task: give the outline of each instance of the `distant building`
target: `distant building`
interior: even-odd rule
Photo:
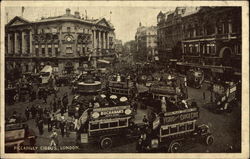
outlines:
[[[30,21],[18,16],[12,19],[5,27],[5,42],[6,46],[5,50],[6,70],[10,70],[14,68],[20,68],[22,72],[38,72],[43,66],[48,64],[57,68],[59,73],[71,73],[76,71],[84,65],[89,64],[87,65],[96,67],[98,59],[102,59],[108,57],[114,56],[114,38],[115,40],[114,28],[112,24],[104,18],[100,19],[85,19],[80,17],[80,14],[77,10],[74,15],[71,13],[70,9],[66,9],[66,13],[63,15],[55,17],[42,18],[37,21]]]
[[[123,49],[124,53],[124,57],[127,57],[123,59],[126,59],[124,60],[131,62],[129,63],[133,63],[134,62],[134,58],[136,51],[136,44],[135,40],[130,40],[132,41],[129,41],[125,43],[124,42]]]
[[[121,54],[123,50],[122,40],[115,39],[114,41],[114,45],[115,51],[116,53]]]
[[[157,51],[157,30],[156,26],[152,26],[148,27],[142,26],[141,23],[140,23],[135,36],[136,45],[137,53],[136,60],[141,61],[149,61],[154,60],[154,57],[158,54]]]

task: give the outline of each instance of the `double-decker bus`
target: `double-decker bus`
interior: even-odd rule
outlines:
[[[154,117],[150,118],[149,126],[146,131],[141,133],[141,136],[137,143],[137,152],[147,152],[163,150],[172,153],[180,151],[181,145],[184,145],[190,143],[190,141],[201,141],[210,146],[213,142],[213,136],[212,136],[208,126],[204,124],[198,126],[196,123],[199,116],[199,110],[195,103],[187,103],[187,107],[179,106],[167,101],[167,111],[164,112],[160,109],[151,109]],[[153,106],[161,106],[161,101],[157,104],[156,100]]]
[[[122,77],[117,76],[117,79],[113,80],[110,80],[108,83],[108,89],[110,93],[110,94],[114,94],[114,95],[130,97],[135,93],[135,89],[134,85],[132,81],[128,79],[122,79],[120,80],[118,79]]]
[[[204,74],[202,70],[198,69],[191,69],[187,71],[187,85],[195,88],[201,88],[201,86],[204,80]]]
[[[235,103],[237,99],[237,95],[238,91],[239,91],[237,87],[237,83],[233,82],[217,81],[212,84],[212,93],[213,97],[214,97],[212,102],[215,103],[215,107],[211,108],[212,110],[213,111],[218,113],[223,112],[229,112],[232,110],[233,106]]]
[[[79,131],[80,141],[81,144],[95,143],[99,143],[100,148],[105,149],[110,148],[113,144],[113,143],[118,141],[122,138],[134,138],[139,137],[139,126],[134,123],[133,120],[134,117],[131,106],[129,104],[126,97],[121,97],[119,101],[112,106],[112,101],[110,101],[109,105],[101,105],[98,107],[91,109],[87,109],[82,115],[79,119],[81,123]]]

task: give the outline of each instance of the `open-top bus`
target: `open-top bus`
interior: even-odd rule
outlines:
[[[91,109],[87,109],[82,115],[78,121],[82,121],[79,131],[80,135],[80,142],[83,144],[92,143],[94,142],[99,144],[102,149],[110,148],[113,144],[115,142],[122,138],[138,138],[140,133],[138,132],[139,126],[133,123],[133,117],[134,119],[133,111],[131,107],[127,101],[127,97],[121,97],[118,103],[111,105],[112,101],[110,101],[109,105],[105,105],[104,103],[100,102],[101,103],[100,107],[95,107]]]
[[[162,101],[156,100],[148,104],[151,104],[153,117],[149,118],[150,120],[148,129],[144,132],[142,132],[141,136],[137,143],[137,152],[145,152],[158,151],[163,149],[168,152],[179,152],[182,145],[189,143],[189,141],[199,141],[203,142],[208,145],[212,144],[214,140],[212,136],[208,126],[204,124],[198,126],[196,123],[199,116],[199,110],[195,103],[187,103],[188,106],[186,108],[182,106],[178,106],[172,103],[173,102],[166,101],[167,108],[167,112],[162,112],[161,109],[154,109],[157,104],[159,108]]]

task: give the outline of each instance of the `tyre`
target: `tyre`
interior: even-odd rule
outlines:
[[[208,146],[213,144],[214,140],[213,136],[211,135],[209,135],[205,137],[205,144],[208,145]]]
[[[105,137],[101,139],[100,144],[101,148],[103,149],[107,149],[111,147],[112,145],[112,139],[109,137]]]
[[[179,142],[172,142],[169,147],[168,150],[168,152],[172,153],[176,153],[179,152],[181,146]]]

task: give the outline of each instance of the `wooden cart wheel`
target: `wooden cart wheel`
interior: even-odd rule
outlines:
[[[180,149],[181,146],[179,142],[174,142],[172,143],[171,143],[169,147],[168,152],[173,153],[177,153]]]
[[[214,141],[214,139],[212,135],[208,135],[205,139],[205,144],[208,145],[212,145]]]
[[[106,149],[111,147],[112,145],[112,139],[109,137],[104,137],[106,138],[101,139],[100,145],[102,149]]]

